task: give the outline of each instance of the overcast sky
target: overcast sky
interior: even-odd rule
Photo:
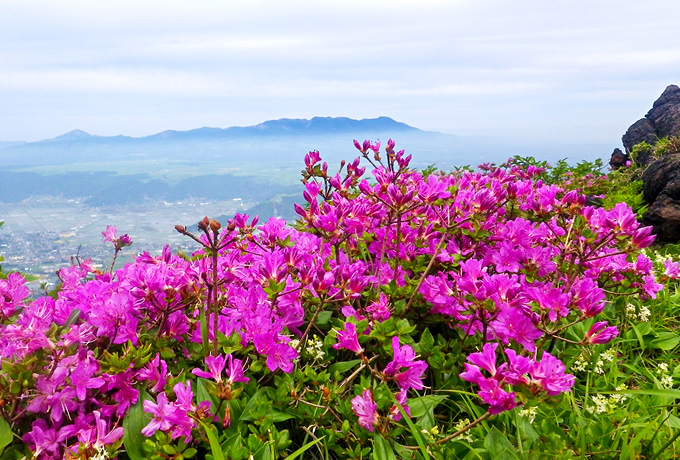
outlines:
[[[462,135],[486,135],[577,143],[611,143],[614,148],[629,125],[643,116],[668,84],[680,84],[680,0],[557,1],[541,0],[448,0],[232,1],[119,0],[106,2],[63,0],[0,0],[0,140],[35,140],[53,137],[76,128],[95,134],[143,136],[164,130],[253,125],[269,119],[332,116],[371,118],[384,115],[423,129]]]

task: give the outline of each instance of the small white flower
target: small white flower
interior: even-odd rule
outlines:
[[[629,303],[625,308],[625,314],[627,318],[633,319],[637,319],[637,315],[636,311],[637,311],[636,307],[632,304]]]
[[[93,460],[105,460],[109,458],[108,452],[106,450],[104,446],[101,446],[96,449],[96,452],[94,456],[90,457]]]
[[[587,362],[580,357],[572,364],[572,370],[576,372],[580,371],[582,372],[586,370],[587,368]]]
[[[661,379],[660,383],[664,388],[669,389],[673,387],[673,377],[669,375],[664,375]]]
[[[466,419],[459,420],[454,426],[454,430],[458,431],[463,429],[470,424],[470,423],[469,419],[465,418]],[[468,442],[472,442],[473,438],[470,432],[468,431],[459,436],[459,438]]]
[[[666,363],[659,363],[657,366],[657,373],[664,375],[667,374],[668,370],[668,364]]]
[[[597,374],[601,375],[604,374],[604,368],[603,370],[604,362],[600,359],[598,359],[598,360],[595,364],[593,371]]]
[[[617,359],[617,354],[616,350],[612,349],[609,349],[601,354],[600,355],[600,359],[604,362],[612,362],[616,357]]]
[[[588,405],[587,409],[590,413],[594,413],[599,414],[607,412],[608,401],[605,395],[598,394],[591,396],[594,406]]]
[[[616,406],[617,405],[623,402],[628,399],[627,395],[623,394],[614,394],[610,395],[609,407],[613,410]],[[622,391],[627,389],[627,386],[625,384],[621,384],[614,388],[618,391]]]
[[[529,421],[529,423],[533,423],[535,419],[535,417],[537,413],[537,407],[528,407],[530,408],[526,408],[519,411],[519,415],[527,417]]]
[[[651,313],[648,307],[644,306],[643,305],[640,309],[638,316],[638,320],[642,322],[648,322],[651,315]]]

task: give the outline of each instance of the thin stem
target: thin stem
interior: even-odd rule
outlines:
[[[463,428],[446,437],[435,442],[435,446],[436,445],[442,444],[466,432],[492,415],[491,413],[487,412]]]
[[[393,280],[396,285],[398,271],[397,271],[400,254],[401,232],[401,221],[402,215],[400,211],[398,211],[397,214],[396,242],[396,252],[394,260],[394,267]]]
[[[316,310],[308,325],[303,334],[300,338],[298,347],[302,345],[314,324],[318,316],[323,309],[324,301],[322,301]]]
[[[415,297],[423,283],[426,277],[429,273],[433,266],[436,258],[441,250],[442,250],[447,239],[448,234],[444,234],[441,239],[425,270],[422,273],[418,283],[401,315],[402,318],[410,309]]]
[[[111,265],[110,264],[109,273],[112,274],[113,274],[114,267],[117,257],[118,253],[120,252],[120,248],[115,248],[115,249]]]
[[[212,258],[213,280],[213,288],[212,292],[213,296],[212,307],[214,316],[214,320],[213,324],[214,330],[213,355],[217,357],[218,351],[218,316],[219,311],[218,300],[218,274],[217,270],[218,260],[218,256],[217,247],[214,247],[212,251]]]

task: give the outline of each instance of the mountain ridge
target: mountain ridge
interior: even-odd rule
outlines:
[[[103,136],[92,134],[80,129],[75,129],[56,137],[37,141],[23,143],[28,144],[112,142],[140,142],[160,140],[227,138],[236,138],[252,136],[284,136],[338,134],[354,132],[424,132],[419,129],[386,116],[380,116],[376,118],[353,119],[348,117],[321,117],[317,116],[310,119],[286,118],[265,121],[256,125],[248,126],[235,126],[223,128],[211,127],[203,127],[187,130],[167,130],[145,136],[133,137],[124,135],[108,136]]]

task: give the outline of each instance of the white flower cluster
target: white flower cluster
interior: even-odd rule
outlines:
[[[537,407],[533,406],[535,407],[523,408],[523,409],[519,411],[519,415],[522,416],[527,417],[529,421],[529,423],[533,423],[535,419],[537,412]]]
[[[657,366],[657,373],[660,377],[659,382],[660,380],[660,385],[664,388],[669,389],[673,388],[673,384],[674,384],[672,375],[669,374],[668,363],[659,363]]]
[[[648,322],[650,318],[651,314],[650,309],[646,306],[640,306],[639,309],[634,305],[629,303],[625,308],[625,314],[628,319],[641,322]]]
[[[306,342],[304,350],[311,358],[315,360],[319,360],[323,359],[325,355],[323,351],[323,343],[319,337],[315,334],[312,338],[308,338]],[[292,339],[289,343],[290,347],[297,349],[300,343],[299,339]],[[293,361],[298,363],[299,356]]]
[[[466,419],[459,420],[454,426],[454,430],[458,431],[463,429],[470,424],[470,423],[469,419],[465,418]],[[468,442],[473,442],[473,438],[469,430],[459,436],[459,439],[464,440]]]
[[[605,363],[611,363],[617,356],[617,351],[613,349],[609,349],[601,354],[595,364],[594,368],[594,372],[600,375],[604,374],[604,369]]]
[[[587,363],[586,359],[582,356],[580,356],[572,365],[572,371],[575,372],[582,372],[586,371],[587,367]]]
[[[624,394],[612,394],[608,396],[603,394],[591,395],[592,404],[587,406],[586,409],[589,413],[599,414],[613,411],[629,397]],[[621,384],[616,387],[616,391],[622,391],[627,389],[626,384]]]
[[[108,452],[106,450],[104,446],[99,446],[101,447],[98,447],[94,456],[90,457],[93,460],[105,460],[109,458]]]
[[[314,359],[323,359],[325,355],[323,351],[323,343],[316,334],[311,339],[307,340],[305,351]]]

